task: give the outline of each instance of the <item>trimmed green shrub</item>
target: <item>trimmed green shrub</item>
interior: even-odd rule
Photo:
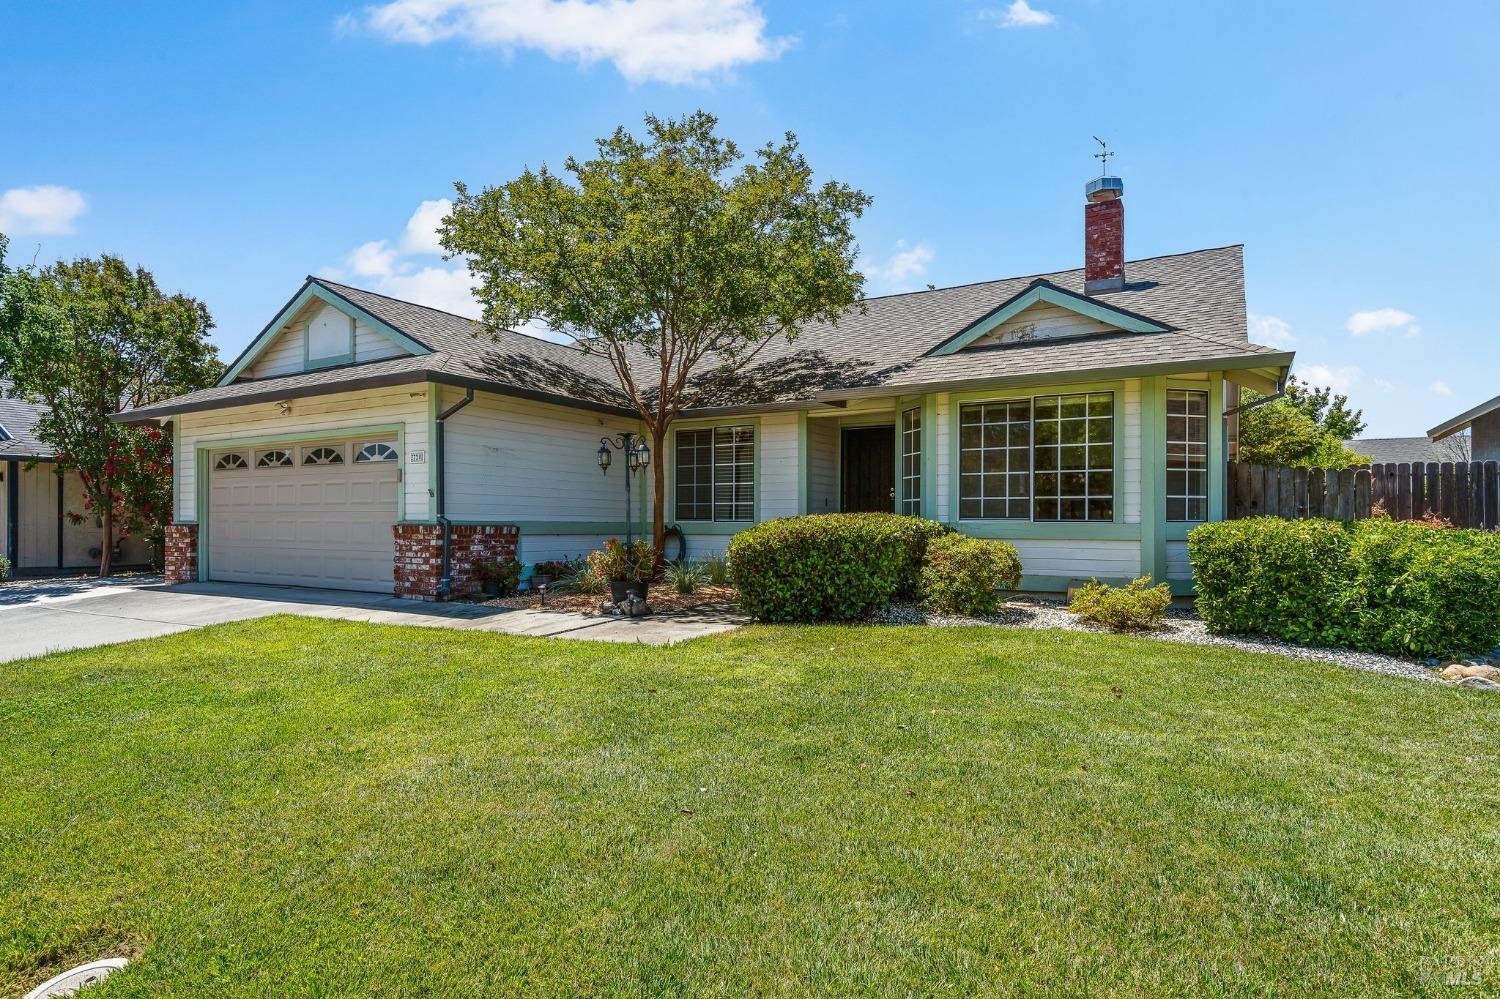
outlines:
[[[1077,591],[1069,604],[1069,610],[1084,620],[1118,631],[1152,630],[1161,625],[1171,601],[1170,587],[1165,583],[1152,587],[1150,575],[1134,579],[1125,587],[1115,587],[1093,580]]]
[[[760,524],[734,535],[727,553],[740,604],[750,614],[760,620],[782,622],[858,619],[884,607],[898,594],[913,594],[918,590],[920,565],[929,539],[948,530],[935,522],[890,514],[828,514],[784,518]]]
[[[1347,644],[1344,624],[1354,580],[1349,558],[1350,535],[1341,523],[1325,520],[1288,520],[1268,517],[1209,523],[1191,530],[1187,545],[1198,592],[1197,609],[1211,631],[1218,633],[1271,635],[1304,644],[1329,645]]]
[[[0,582],[7,578],[11,566],[9,561],[5,556],[0,556]]]
[[[995,613],[999,603],[1001,590],[1019,587],[1022,568],[1017,550],[1010,544],[951,533],[931,538],[926,544],[920,579],[923,606],[936,612],[969,616],[983,616]]]
[[[1199,591],[1198,609],[1212,632],[1264,634],[1308,644],[1332,645],[1414,656],[1457,654],[1490,649],[1500,642],[1500,536],[1479,531],[1445,529],[1376,517],[1348,525],[1324,520],[1289,521],[1277,518],[1256,518],[1199,526],[1189,534],[1189,554]]]
[[[1357,581],[1356,618],[1349,622],[1355,647],[1418,655],[1451,654],[1490,650],[1500,641],[1500,536],[1472,530],[1441,529],[1386,519],[1363,520],[1353,529],[1350,555]]]

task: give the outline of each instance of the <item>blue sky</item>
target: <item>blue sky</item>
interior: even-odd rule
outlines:
[[[1371,435],[1412,435],[1500,392],[1493,297],[1500,271],[1494,192],[1500,156],[1494,109],[1500,106],[1500,4],[1173,3],[1118,0],[973,0],[863,4],[748,0],[416,0],[232,4],[5,2],[0,20],[0,229],[11,232],[13,262],[112,251],[151,268],[165,286],[204,298],[220,324],[215,336],[227,358],[242,348],[310,272],[463,310],[466,278],[433,253],[427,219],[457,179],[479,186],[590,148],[593,139],[644,115],[711,109],[745,146],[795,130],[816,170],[861,187],[876,199],[859,228],[872,294],[1061,269],[1080,265],[1082,186],[1095,170],[1093,133],[1108,138],[1127,186],[1127,254],[1132,258],[1244,242],[1251,321],[1259,339],[1296,348],[1300,373],[1347,391],[1366,412]]]

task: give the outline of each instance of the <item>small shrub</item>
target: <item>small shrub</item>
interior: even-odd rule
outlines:
[[[979,616],[993,614],[998,607],[1001,589],[1015,589],[1019,585],[1022,567],[1017,550],[1007,543],[954,534],[943,534],[926,540],[920,578],[920,590],[925,607],[940,613]]]
[[[1155,629],[1161,625],[1171,601],[1170,587],[1165,583],[1152,587],[1149,575],[1134,580],[1124,587],[1115,587],[1093,580],[1080,589],[1069,603],[1069,610],[1084,620],[1101,625],[1115,631],[1134,631]]]
[[[608,581],[648,581],[655,572],[655,548],[646,540],[638,540],[629,545],[612,538],[605,542],[604,548],[591,552],[587,557],[588,568]]]
[[[916,518],[888,514],[822,514],[787,518],[765,522],[734,535],[728,553],[741,606],[754,617],[769,621],[853,620],[886,606],[897,593],[915,593],[919,585],[918,569],[929,538],[947,529]]]
[[[1338,522],[1317,519],[1295,520],[1261,517],[1204,524],[1189,532],[1188,548],[1198,593],[1197,610],[1214,633],[1271,635],[1304,644],[1333,645],[1348,644],[1344,623],[1353,585],[1353,570],[1349,560],[1350,533]]]
[[[601,595],[609,589],[609,579],[589,568],[585,567],[582,571],[576,573],[568,578],[569,588],[578,593],[589,595]]]
[[[504,559],[487,559],[476,562],[474,566],[474,575],[481,583],[494,584],[500,597],[514,594],[518,588],[522,565],[517,559],[511,557]]]
[[[727,558],[722,555],[713,555],[705,563],[708,579],[711,584],[719,586],[726,585],[730,582],[730,567]]]
[[[667,579],[674,591],[680,594],[692,594],[704,580],[706,575],[704,567],[700,564],[683,561],[666,563],[666,573]]]
[[[0,582],[8,578],[11,565],[8,559],[4,556],[0,556]]]

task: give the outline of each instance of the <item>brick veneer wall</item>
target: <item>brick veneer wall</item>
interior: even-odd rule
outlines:
[[[198,581],[198,525],[194,523],[167,524],[165,535],[164,567],[166,584],[172,585]]]
[[[395,524],[395,590],[396,597],[423,600],[437,600],[442,571],[442,531],[438,524]],[[450,550],[452,590],[447,599],[456,599],[479,592],[481,585],[474,572],[475,563],[491,559],[500,560],[516,556],[519,528],[508,525],[452,525]]]

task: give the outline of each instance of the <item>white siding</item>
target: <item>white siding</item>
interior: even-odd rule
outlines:
[[[759,518],[764,520],[797,515],[799,511],[798,485],[800,456],[799,449],[798,414],[794,413],[765,415],[761,418],[759,430]]]
[[[1192,571],[1188,556],[1188,547],[1186,541],[1167,541],[1166,546],[1167,578],[1171,580],[1186,580],[1192,578]]]
[[[406,520],[424,520],[430,516],[429,470],[432,460],[428,430],[428,385],[415,385],[292,399],[290,413],[284,415],[273,402],[179,415],[175,483],[180,521],[195,521],[198,515],[195,506],[195,447],[201,444],[250,438],[313,435],[345,429],[391,424],[403,427],[405,453],[401,455]],[[414,465],[410,460],[419,451],[425,460]]]
[[[1138,378],[1125,381],[1121,409],[1121,415],[1123,419],[1124,451],[1120,472],[1123,476],[1123,509],[1121,513],[1122,522],[1136,524],[1141,522],[1142,507],[1141,498],[1142,476],[1142,419],[1141,382]]]
[[[701,562],[711,557],[723,557],[732,539],[733,535],[713,534],[704,534],[698,535],[687,533],[685,537],[689,561]]]
[[[297,318],[285,325],[245,373],[254,379],[301,372],[304,366],[304,339],[306,318]]]
[[[838,482],[838,450],[839,432],[837,421],[833,419],[808,418],[808,470],[807,475],[808,497],[807,512],[815,514],[835,512],[839,509]]]
[[[1140,575],[1140,544],[1134,540],[1034,540],[1006,539],[1016,547],[1021,557],[1024,574],[1073,578],[1107,577],[1134,578]]]
[[[1118,327],[1050,303],[1040,302],[1029,307],[974,342],[970,347],[979,347],[1007,343],[1116,331]]]
[[[57,566],[57,495],[58,481],[51,464],[39,464],[29,470],[22,464],[20,470],[18,505],[19,511],[18,568],[44,568]]]
[[[577,534],[553,535],[522,532],[520,536],[518,558],[526,568],[540,561],[570,561],[580,558],[601,547],[611,537],[623,538],[623,530],[612,534],[581,535]],[[690,550],[690,557],[697,559],[697,554]]]
[[[362,363],[407,355],[410,351],[370,327],[362,321],[356,320],[354,350],[356,363]]]
[[[601,474],[595,456],[601,437],[639,429],[638,422],[625,418],[478,392],[473,402],[446,421],[447,513],[451,519],[494,522],[541,521],[624,522],[624,459],[617,451],[608,474]],[[633,515],[640,517],[641,484],[647,497],[650,493],[648,474],[635,478]],[[460,391],[450,388],[443,391],[440,410],[462,398]]]
[[[950,421],[951,417],[951,401],[948,393],[939,393],[935,400],[936,432],[934,436],[936,451],[936,482],[934,486],[935,518],[947,524],[950,520],[951,502],[950,490],[951,486],[950,477],[951,463],[953,459]]]

